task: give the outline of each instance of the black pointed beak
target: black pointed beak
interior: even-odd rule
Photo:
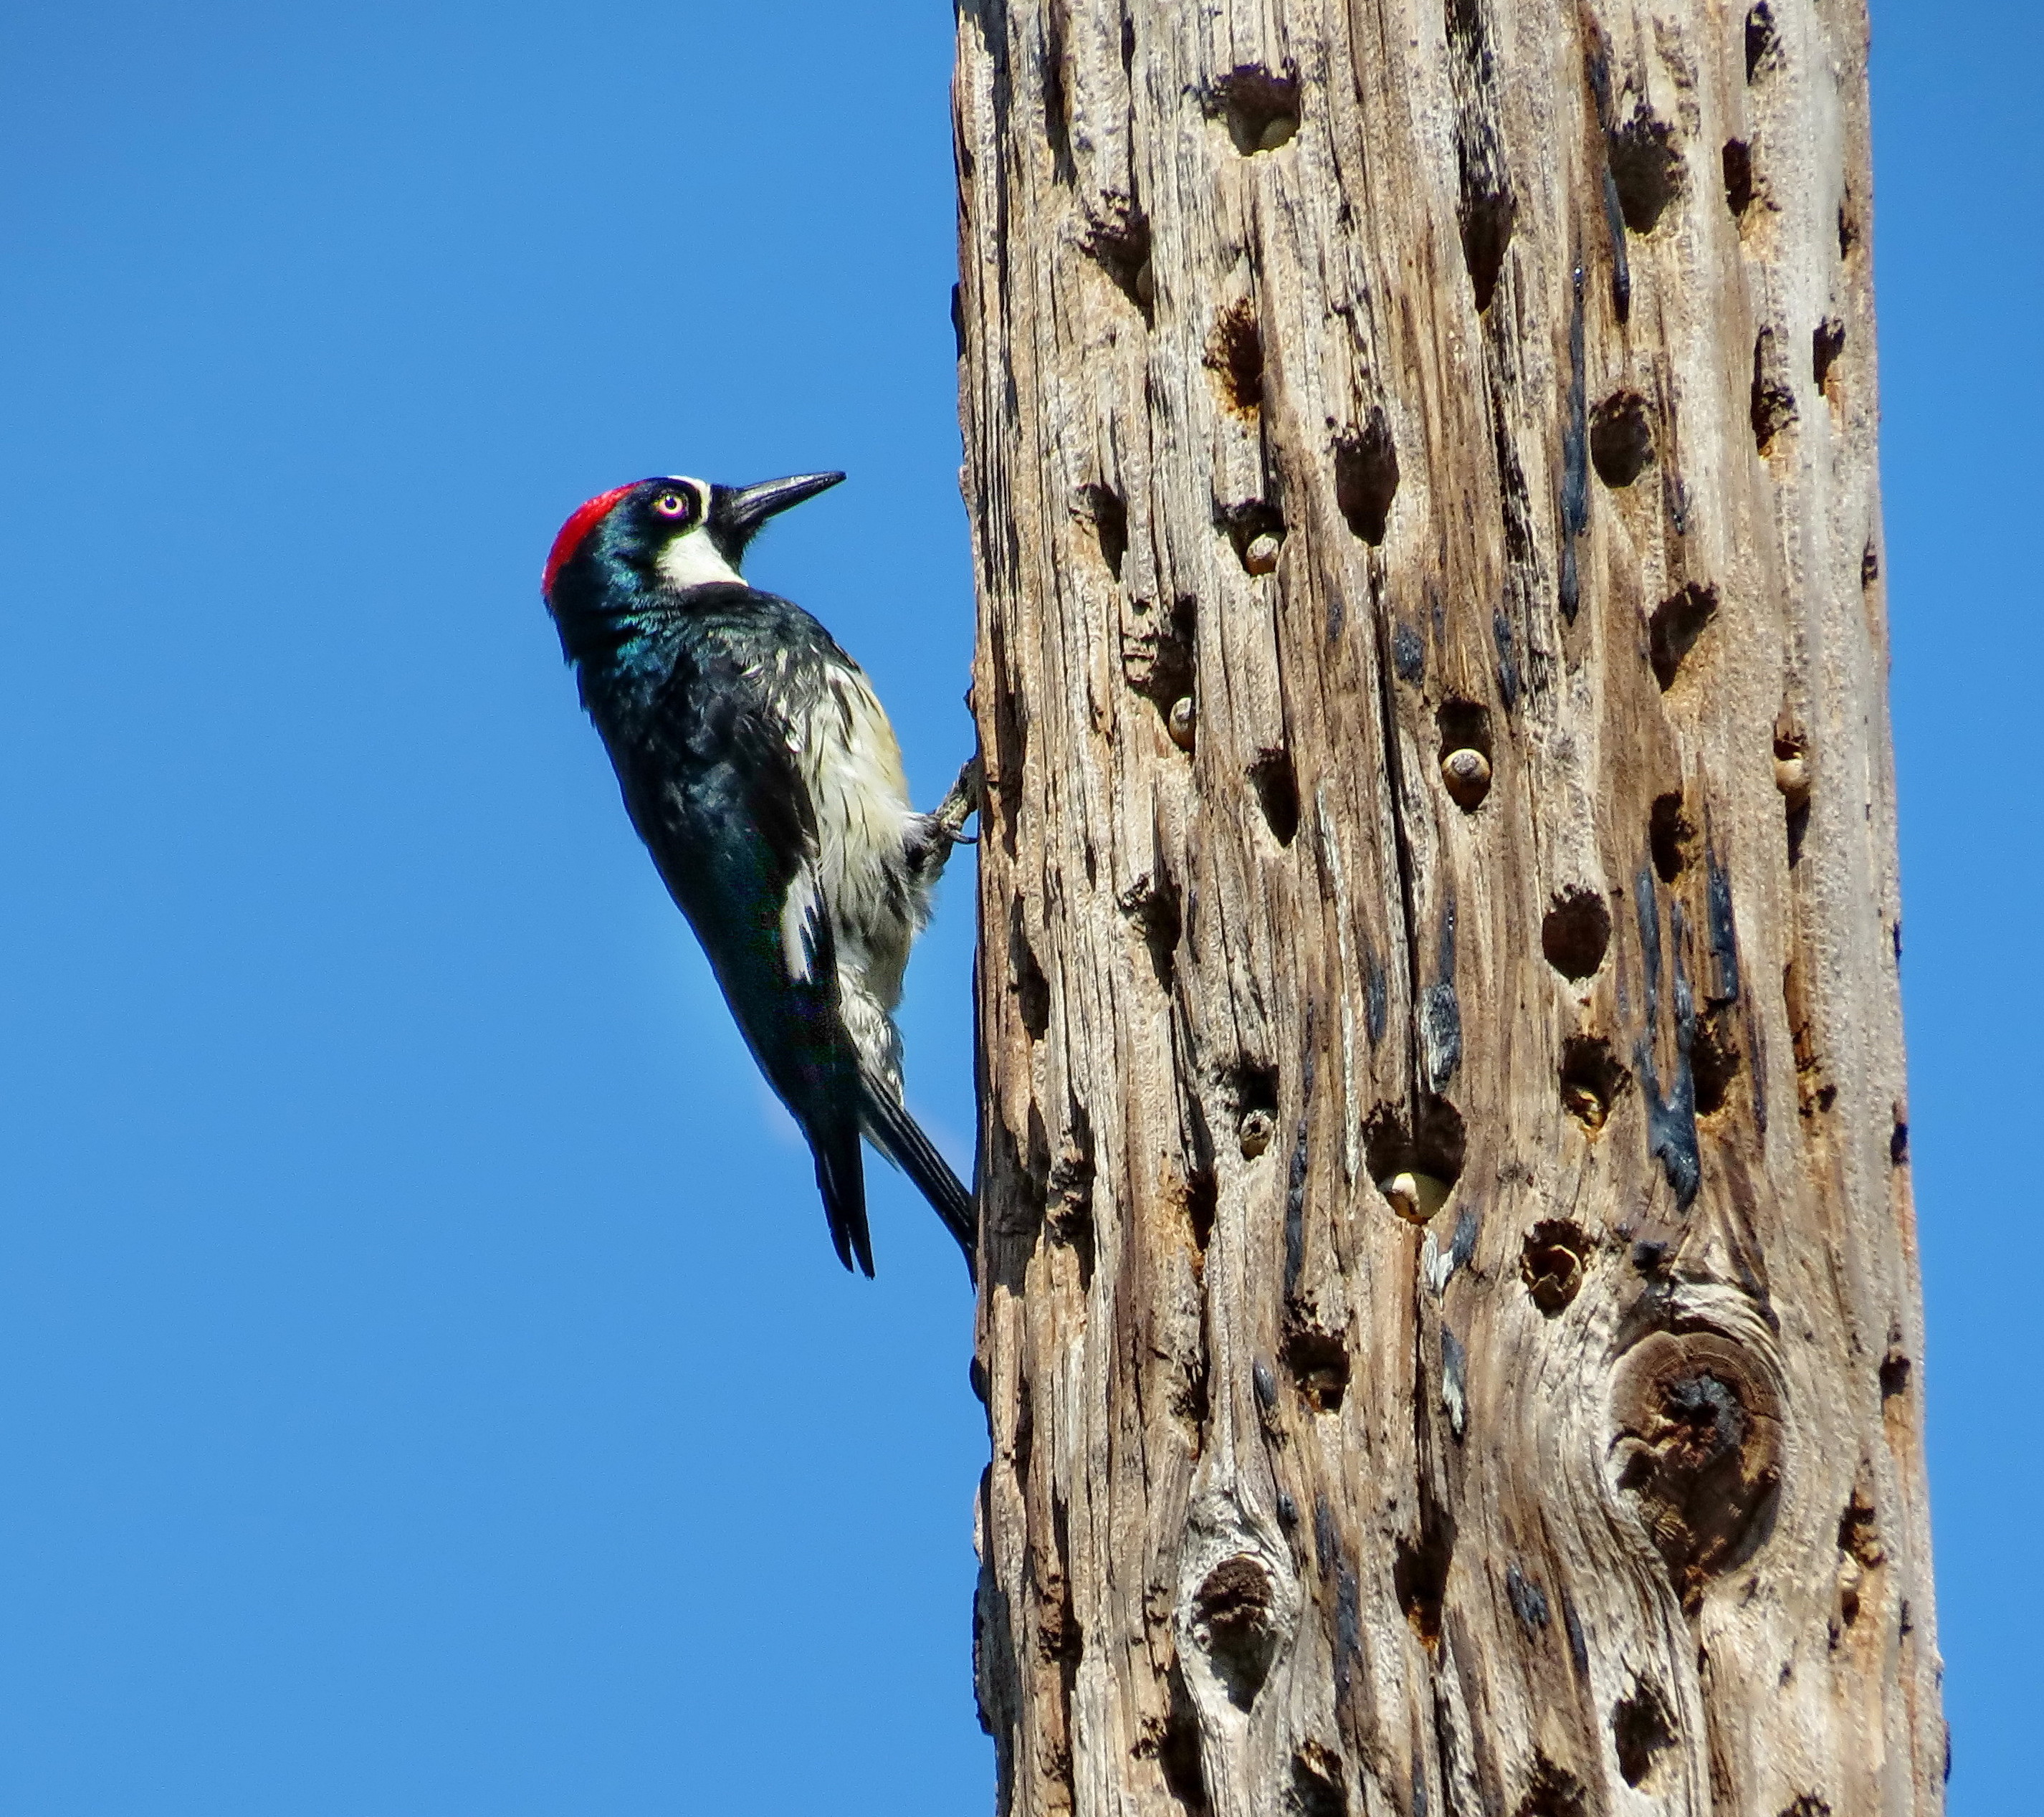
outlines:
[[[769,518],[840,482],[846,476],[841,472],[819,472],[774,479],[740,488],[713,488],[710,519],[711,528],[741,547]]]

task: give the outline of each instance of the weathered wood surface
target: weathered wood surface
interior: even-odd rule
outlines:
[[[978,1356],[994,1444],[980,1510],[979,1684],[1012,1811],[1893,1814],[1939,1808],[1944,1750],[1919,1427],[1919,1316],[1908,1169],[1877,484],[1864,12],[1859,2],[1366,0],[963,0],[956,94],[962,202],[962,394],[982,611],[975,697],[989,774],[981,876],[985,1250]]]

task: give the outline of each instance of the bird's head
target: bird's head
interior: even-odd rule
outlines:
[[[745,549],[768,518],[840,482],[843,474],[823,471],[732,488],[678,475],[651,478],[614,489],[586,501],[567,520],[554,542],[544,572],[543,594],[571,657],[578,657],[586,646],[617,645],[621,622],[659,597],[717,583],[737,583]]]

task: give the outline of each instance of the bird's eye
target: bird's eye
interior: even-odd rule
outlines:
[[[652,501],[652,509],[657,515],[672,519],[686,519],[691,514],[694,501],[683,491],[670,488],[657,494]]]

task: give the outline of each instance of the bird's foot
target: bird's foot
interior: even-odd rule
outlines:
[[[962,830],[966,821],[978,812],[985,787],[982,759],[977,752],[962,767],[950,790],[930,818],[945,839],[953,843],[977,843],[976,839],[966,836]]]

